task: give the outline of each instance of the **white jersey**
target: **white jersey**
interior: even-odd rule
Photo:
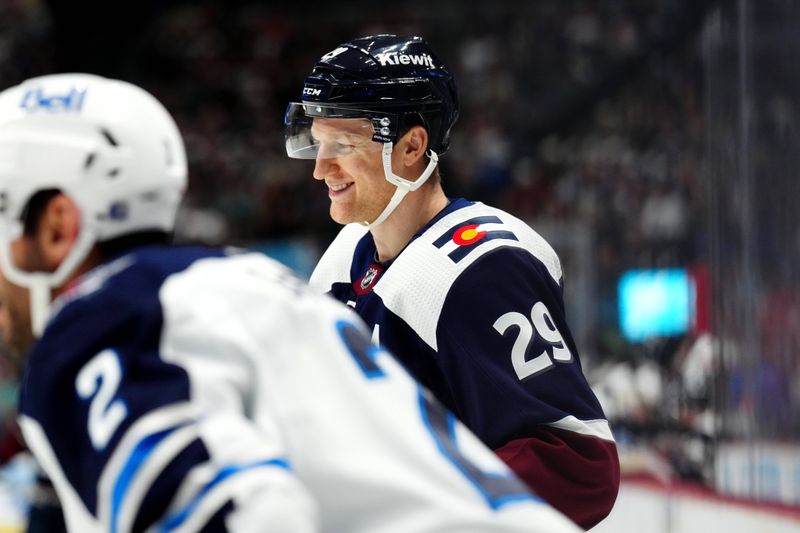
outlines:
[[[57,309],[29,359],[22,395],[20,422],[25,439],[56,487],[71,532],[331,532],[368,533],[486,532],[567,533],[580,529],[526,490],[505,465],[404,371],[394,357],[371,344],[364,325],[351,310],[329,298],[312,294],[282,266],[256,253],[230,256],[200,248],[143,249],[96,268],[57,303]]]

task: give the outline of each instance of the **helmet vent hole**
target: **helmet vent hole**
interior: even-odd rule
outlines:
[[[96,153],[93,152],[88,155],[85,161],[84,166],[84,170],[88,170],[94,162],[96,158]]]
[[[111,169],[107,174],[108,177],[112,179],[117,177],[119,175],[120,171],[120,169],[118,168],[113,168],[115,169]]]
[[[115,147],[120,146],[115,138],[108,130],[103,128],[100,132],[110,145]]]

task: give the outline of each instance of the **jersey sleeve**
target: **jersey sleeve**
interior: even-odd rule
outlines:
[[[204,332],[213,327],[200,319],[202,312],[187,312],[185,325],[195,336],[165,336],[164,315],[157,288],[150,276],[134,272],[123,275],[124,290],[103,290],[67,305],[51,323],[32,354],[22,392],[20,424],[29,445],[58,490],[70,531],[185,531],[189,532],[262,531],[264,523],[279,524],[278,531],[316,531],[314,502],[294,474],[278,433],[257,428],[247,416],[248,370],[238,342],[219,341],[210,345]],[[188,349],[196,352],[198,368],[189,369],[184,362],[165,360],[164,351]],[[189,371],[203,376],[204,387],[199,388],[189,379]]]
[[[483,255],[465,270],[451,286],[441,311],[437,328],[438,362],[448,379],[457,410],[471,429],[501,456],[533,490],[583,527],[590,527],[607,515],[615,501],[619,482],[619,467],[615,444],[601,408],[583,375],[577,350],[567,326],[560,281],[554,279],[544,264],[526,250],[512,247],[501,247]]]

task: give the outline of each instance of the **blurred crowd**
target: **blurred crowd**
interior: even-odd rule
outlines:
[[[80,58],[63,50],[97,54],[86,69],[136,82],[157,95],[174,114],[186,139],[190,162],[190,195],[181,214],[182,239],[248,244],[280,239],[304,239],[323,249],[338,229],[329,219],[327,194],[311,175],[313,163],[287,159],[284,152],[282,116],[287,103],[298,99],[303,79],[318,56],[355,36],[387,32],[423,35],[454,70],[460,90],[461,114],[448,152],[441,160],[445,191],[502,207],[534,225],[578,224],[590,228],[595,295],[589,345],[581,347],[587,370],[624,450],[648,450],[642,462],[628,463],[662,477],[679,476],[708,482],[713,437],[719,425],[714,416],[714,338],[703,331],[635,346],[623,340],[617,324],[616,283],[623,270],[702,264],[709,262],[708,188],[704,172],[707,135],[702,44],[711,2],[672,0],[554,0],[531,2],[496,0],[465,8],[457,0],[381,4],[315,2],[278,6],[255,2],[169,2],[138,17],[113,43],[64,44],[66,38],[53,5],[33,0],[4,0],[0,2],[0,84],[4,87],[36,74],[83,68]],[[11,387],[11,371],[0,367]]]

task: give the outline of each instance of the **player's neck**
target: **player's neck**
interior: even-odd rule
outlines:
[[[448,200],[439,184],[424,187],[407,195],[393,213],[381,224],[371,230],[376,247],[379,261],[384,262],[395,259],[416,233],[447,205]]]
[[[54,299],[66,292],[76,285],[81,278],[88,272],[102,263],[102,258],[96,246],[89,254],[85,260],[77,267],[73,273],[69,275],[66,281],[58,287],[52,290],[52,298]]]

